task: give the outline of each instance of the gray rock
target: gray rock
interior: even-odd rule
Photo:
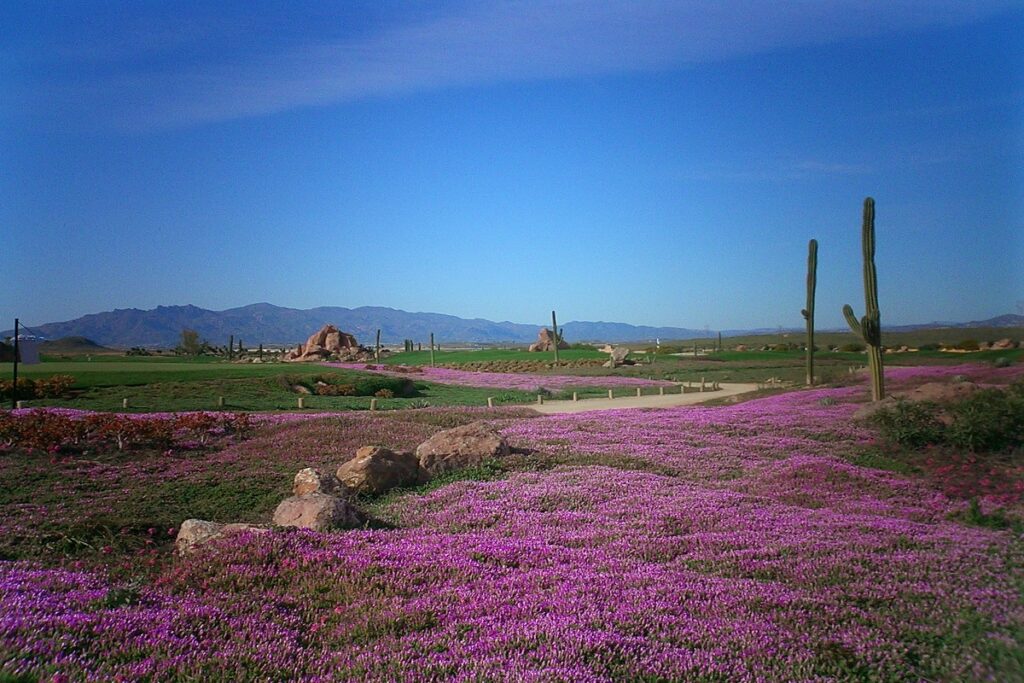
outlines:
[[[367,520],[364,514],[342,498],[322,493],[308,493],[303,495],[289,497],[280,503],[273,516],[273,522],[276,526],[304,528],[319,531],[335,528],[357,528],[363,526]]]
[[[225,524],[196,519],[188,519],[181,523],[175,541],[176,552],[180,555],[188,554],[199,546],[208,542],[246,531],[265,532],[265,528],[253,525],[241,523],[235,523]]]
[[[341,484],[333,474],[324,474],[314,468],[305,468],[296,474],[293,485],[293,495],[300,496],[310,493],[321,493],[332,495],[339,493],[341,489]]]
[[[478,465],[487,460],[508,455],[509,451],[508,444],[502,436],[482,422],[475,422],[470,424],[437,433],[417,447],[416,454],[422,469],[432,476],[455,470]]]
[[[396,487],[415,485],[426,478],[425,473],[421,470],[419,461],[414,454],[406,452],[396,452],[386,448],[375,446],[366,446],[359,449],[353,459],[341,465],[337,471],[337,478],[351,493],[379,494]]]

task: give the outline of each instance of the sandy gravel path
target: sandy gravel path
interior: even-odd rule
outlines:
[[[726,384],[722,383],[717,391],[687,393],[685,394],[674,393],[663,395],[646,395],[639,397],[593,398],[576,401],[568,400],[548,400],[543,404],[536,404],[527,406],[543,414],[556,414],[632,408],[663,408],[684,405],[691,405],[754,391],[758,388],[757,384],[740,383]]]

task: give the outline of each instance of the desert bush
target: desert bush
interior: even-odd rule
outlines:
[[[35,398],[58,398],[67,394],[76,381],[75,377],[68,375],[54,375],[50,377],[36,380],[35,385]]]
[[[966,351],[975,351],[979,350],[979,344],[976,340],[972,339],[967,339],[958,343],[956,348]]]
[[[1013,361],[1009,356],[999,356],[993,361],[993,365],[998,368],[1006,368],[1011,366]]]
[[[357,379],[354,384],[357,396],[374,396],[381,390],[386,389],[390,391],[394,397],[410,397],[416,395],[416,387],[414,382],[407,378],[391,377],[381,375]]]
[[[944,407],[934,403],[900,401],[875,413],[870,420],[887,439],[905,447],[918,448],[927,445],[947,445],[959,449],[977,452],[1013,450],[1024,446],[1024,382],[1018,382],[1005,389],[992,388],[980,390],[965,398]]]
[[[841,352],[854,353],[860,353],[865,351],[865,346],[860,343],[849,343],[842,346],[837,349]]]
[[[35,398],[35,381],[27,378],[19,378],[17,382],[17,389],[15,392],[13,380],[8,380],[0,381],[0,398],[11,399],[11,398],[20,399],[28,399]]]
[[[870,422],[877,427],[885,438],[905,447],[915,448],[943,442],[944,437],[943,430],[944,426],[939,419],[940,408],[937,404],[929,402],[919,402],[899,401],[894,404],[879,410],[871,416]]]
[[[922,344],[917,347],[919,351],[938,351],[942,348],[940,344],[936,343],[925,343],[927,344]]]
[[[0,446],[55,451],[80,451],[87,448],[115,448],[120,451],[142,448],[193,447],[197,444],[205,446],[215,439],[232,434],[247,436],[253,427],[247,414],[188,413],[169,417],[151,417],[105,413],[90,414],[82,417],[74,417],[43,410],[35,410],[18,415],[7,412],[0,413]]]
[[[382,388],[375,392],[373,396],[380,398],[394,398],[394,392],[390,389],[386,388]]]
[[[947,438],[951,445],[973,451],[994,451],[1015,448],[1024,444],[1024,383],[1018,383],[1007,390],[983,389],[949,407],[952,421],[947,430]]]

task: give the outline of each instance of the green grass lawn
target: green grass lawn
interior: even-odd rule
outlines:
[[[19,376],[36,379],[59,374],[73,376],[76,380],[71,398],[28,401],[31,406],[63,406],[97,410],[120,410],[126,397],[131,411],[168,411],[216,409],[222,396],[227,410],[296,410],[299,394],[290,389],[290,379],[307,380],[321,374],[339,378],[365,376],[357,371],[315,365],[274,363],[256,364],[229,363],[215,358],[173,358],[93,356],[91,360],[45,360],[41,364],[19,367]],[[611,375],[664,379],[679,382],[763,382],[771,378],[800,385],[805,377],[805,357],[802,351],[725,351],[701,356],[652,355],[635,356],[640,363],[611,370],[603,367],[562,367],[538,371],[544,374],[569,374],[581,377],[581,388],[591,376],[600,387],[599,378]],[[532,392],[417,382],[417,394],[404,398],[378,398],[377,407],[382,410],[420,406],[485,405],[489,396],[498,404],[530,403],[537,399]],[[1024,361],[1024,350],[961,353],[931,351],[885,355],[887,366],[929,364],[992,363],[1002,356],[1016,362]],[[850,369],[866,365],[865,353],[817,352],[815,366],[819,384],[862,382],[860,376],[850,374]],[[474,351],[436,351],[436,364],[501,363],[511,361],[551,361],[554,354],[494,349]],[[364,410],[369,408],[370,396],[357,397],[302,395],[306,410]],[[429,352],[396,353],[385,360],[385,364],[429,365]],[[559,353],[564,361],[607,357],[600,352],[570,349]],[[1,363],[0,377],[9,378],[13,369],[10,363]],[[580,389],[580,397],[603,394],[604,389]]]
[[[36,379],[57,374],[73,375],[76,379],[73,396],[59,399],[37,399],[26,402],[30,406],[58,406],[107,411],[121,411],[124,399],[128,399],[130,412],[201,410],[218,409],[218,397],[224,397],[224,410],[295,410],[300,396],[307,410],[369,410],[371,396],[323,396],[298,394],[289,386],[301,382],[309,384],[317,376],[332,375],[342,382],[364,377],[369,373],[312,365],[282,364],[244,364],[176,359],[123,359],[119,361],[59,361],[19,367],[19,376]],[[426,406],[483,406],[491,396],[498,405],[532,402],[536,397],[530,392],[415,382],[417,390],[413,396],[402,398],[377,398],[377,407],[382,410]],[[0,364],[0,376],[10,377],[11,363]]]

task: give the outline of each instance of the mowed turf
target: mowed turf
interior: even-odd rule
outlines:
[[[223,397],[225,410],[296,410],[300,395],[307,410],[364,410],[370,408],[370,396],[356,397],[301,395],[292,388],[296,383],[315,384],[309,380],[321,375],[360,377],[360,371],[326,367],[318,364],[234,363],[217,358],[139,357],[80,357],[74,360],[47,360],[40,364],[19,367],[19,376],[34,379],[61,374],[75,377],[73,395],[59,399],[31,400],[29,406],[63,406],[96,410],[121,410],[125,398],[131,411],[207,410],[221,407],[219,397]],[[668,380],[685,383],[716,382],[764,383],[771,380],[798,385],[805,381],[805,354],[800,351],[725,351],[702,355],[633,354],[638,364],[615,368],[562,366],[533,371],[542,374],[574,375],[580,378],[580,397],[604,394],[603,388],[589,392],[581,387],[601,387],[601,377],[620,376]],[[417,387],[416,394],[402,398],[379,398],[376,405],[381,410],[424,406],[486,405],[489,397],[498,405],[534,402],[536,393],[510,389],[480,388],[422,382],[411,376]],[[435,352],[435,364],[507,371],[502,364],[519,361],[552,362],[554,354],[498,349]],[[954,365],[966,362],[994,363],[1002,359],[1015,364],[1024,358],[1024,349],[967,353],[921,352],[886,354],[885,365]],[[866,365],[865,354],[820,351],[814,356],[818,384],[853,384],[865,381],[862,376],[850,371]],[[389,353],[382,365],[429,366],[429,352]],[[559,353],[563,365],[581,359],[606,358],[606,353],[570,348]],[[0,364],[0,377],[10,378],[12,367],[10,363]]]
[[[30,406],[60,406],[92,410],[121,411],[126,398],[131,412],[206,410],[222,408],[229,410],[295,410],[301,397],[306,410],[365,410],[370,408],[370,396],[319,396],[299,393],[292,388],[298,384],[312,385],[319,376],[332,376],[339,382],[355,382],[370,373],[305,364],[239,364],[213,360],[153,359],[124,358],[119,361],[57,361],[19,367],[19,376],[33,379],[62,374],[76,377],[72,396],[56,399],[37,399],[26,402]],[[535,401],[535,395],[524,391],[500,390],[414,381],[417,390],[408,397],[376,398],[376,407],[381,410],[428,406],[484,406],[490,396],[497,405]],[[1,376],[10,377],[11,363],[0,364]]]

